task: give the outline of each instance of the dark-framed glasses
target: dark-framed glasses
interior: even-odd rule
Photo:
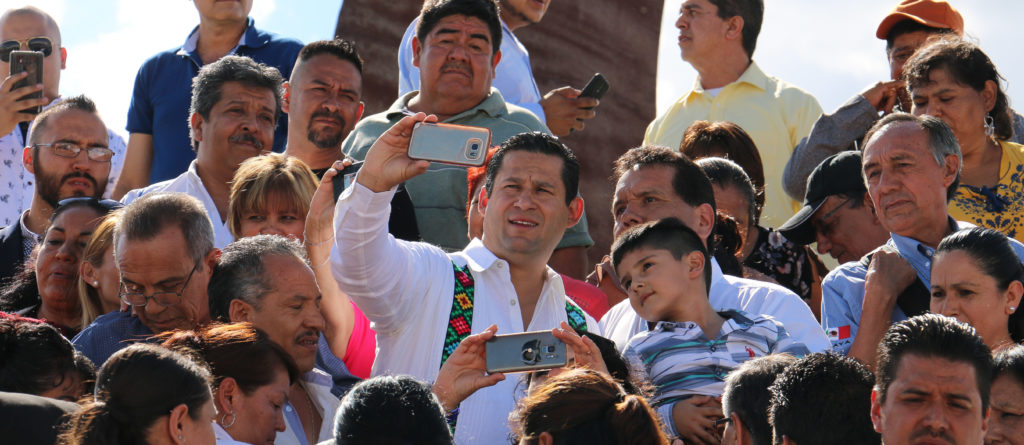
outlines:
[[[15,39],[3,41],[0,45],[0,61],[6,63],[10,63],[10,56],[11,52],[21,50],[41,52],[45,58],[53,53],[54,45],[53,40],[45,36],[38,36],[25,39]]]
[[[166,291],[161,291],[155,292],[151,295],[146,295],[140,292],[128,292],[122,277],[121,285],[119,292],[119,298],[125,303],[135,308],[140,308],[144,307],[148,304],[148,300],[151,299],[158,304],[165,307],[173,306],[179,304],[182,299],[182,294],[187,287],[194,272],[198,269],[199,262],[196,262],[180,289],[176,292]]]
[[[110,162],[113,156],[113,151],[106,147],[84,147],[76,143],[70,142],[57,142],[48,144],[36,144],[32,147],[49,147],[55,155],[67,158],[76,158],[80,152],[85,151],[90,160],[98,162]]]

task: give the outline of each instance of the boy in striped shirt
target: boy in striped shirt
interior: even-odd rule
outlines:
[[[662,418],[669,433],[686,439],[718,437],[713,420],[687,411],[687,404],[678,404],[680,409],[676,409],[676,402],[695,396],[721,397],[726,375],[746,360],[775,353],[789,353],[799,356],[809,353],[804,345],[791,339],[782,325],[769,317],[732,310],[715,312],[708,299],[711,270],[707,253],[699,236],[678,219],[669,218],[634,227],[617,239],[612,249],[612,261],[634,309],[647,322],[651,330],[637,334],[631,339],[624,352],[634,371],[639,372],[656,387],[652,403]]]

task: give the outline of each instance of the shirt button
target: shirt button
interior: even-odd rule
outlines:
[[[292,406],[291,405],[287,405],[286,404],[285,409],[288,412],[292,412],[293,410]]]
[[[513,306],[517,305],[516,304],[516,300],[515,299],[511,299],[510,301],[510,305]]]
[[[710,348],[711,353],[716,351],[716,346],[712,345]]]
[[[497,262],[496,268],[497,266],[500,269],[504,267],[504,263],[502,262]]]

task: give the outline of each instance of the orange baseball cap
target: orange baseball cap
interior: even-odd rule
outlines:
[[[951,29],[958,35],[963,36],[964,23],[961,14],[946,1],[938,0],[903,0],[883,19],[876,32],[876,36],[880,39],[886,40],[893,26],[904,20],[912,20],[926,26],[942,29]]]

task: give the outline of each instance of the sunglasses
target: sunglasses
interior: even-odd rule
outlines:
[[[71,197],[59,201],[58,204],[57,209],[70,205],[72,205],[80,203],[100,209],[106,213],[109,213],[125,206],[122,203],[114,200],[106,199],[100,199],[93,197]]]
[[[8,40],[0,43],[0,61],[6,63],[10,63],[10,56],[13,51],[17,51],[23,48],[29,51],[41,52],[45,58],[52,54],[54,45],[51,38],[43,36],[25,39],[17,40]]]

